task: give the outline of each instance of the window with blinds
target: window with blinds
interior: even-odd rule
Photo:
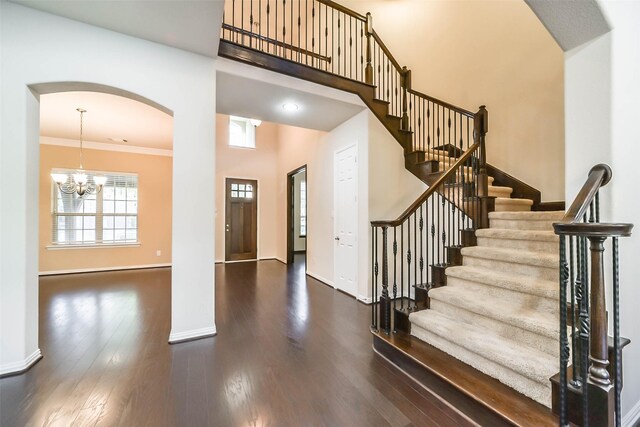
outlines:
[[[51,240],[53,245],[93,246],[97,245],[134,244],[138,243],[138,177],[134,174],[114,174],[99,172],[85,171],[90,179],[97,175],[107,176],[107,180],[101,192],[96,194],[79,197],[75,194],[67,194],[60,192],[57,186],[53,181],[52,232]],[[55,173],[71,173],[76,172],[71,170],[54,170]]]

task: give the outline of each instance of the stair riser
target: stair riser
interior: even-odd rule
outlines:
[[[531,206],[522,204],[507,203],[496,201],[495,208],[495,212],[523,212],[531,210]]]
[[[512,189],[508,188],[502,189],[503,188],[498,188],[491,186],[489,186],[488,191],[488,195],[494,197],[502,197],[507,198],[511,197]]]
[[[515,372],[508,368],[476,354],[450,342],[445,339],[422,328],[412,325],[412,335],[452,355],[458,359],[491,376],[508,385],[521,393],[546,406],[550,406],[551,398],[551,390],[550,385],[543,385]]]
[[[458,321],[483,327],[507,339],[509,339],[520,344],[546,353],[555,357],[559,356],[559,346],[557,340],[534,333],[497,320],[474,313],[462,308],[437,299],[436,293],[433,294],[430,301],[430,308],[446,315],[457,319]]]
[[[559,244],[556,242],[549,242],[530,240],[503,239],[497,238],[477,237],[477,245],[482,246],[500,248],[509,248],[529,251],[553,253],[558,252],[559,248]]]
[[[517,220],[495,219],[490,219],[490,227],[493,228],[506,229],[519,230],[546,231],[553,230],[553,223],[558,222],[557,220]]]
[[[466,255],[463,258],[463,265],[475,266],[490,269],[497,271],[523,275],[525,276],[537,278],[554,281],[558,281],[559,279],[558,269],[549,268],[538,266],[505,262],[494,260],[473,257]]]
[[[456,277],[447,276],[447,286],[452,287],[459,286],[478,293],[491,296],[502,302],[507,301],[511,304],[519,306],[528,309],[540,312],[548,312],[553,313],[557,312],[559,304],[557,300],[543,297],[529,293],[493,286],[490,284],[480,283]]]

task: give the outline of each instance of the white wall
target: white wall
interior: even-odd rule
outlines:
[[[609,33],[565,53],[566,157],[566,200],[571,201],[586,178],[589,169],[596,163],[608,163],[613,169],[613,180],[602,191],[603,220],[640,224],[640,200],[637,196],[637,183],[640,178],[637,162],[640,152],[637,127],[640,108],[638,104],[640,97],[640,53],[637,47],[640,43],[640,3],[627,1],[607,1],[599,2],[613,30]],[[640,239],[637,228],[632,238],[620,238],[620,276],[621,334],[633,341],[623,353],[625,382],[622,397],[623,425],[630,426],[640,418],[640,346],[639,314],[636,308],[640,295],[640,289],[636,284],[640,271],[637,257],[640,252]],[[611,275],[607,274],[605,279],[609,288]],[[608,290],[608,303],[611,303],[611,289]],[[610,258],[610,245],[607,249]]]
[[[638,162],[640,155],[640,139],[638,129],[638,120],[640,116],[640,51],[638,47],[640,43],[640,3],[632,1],[608,1],[602,2],[604,11],[613,28],[611,35],[611,108],[610,116],[611,124],[611,165],[614,173],[610,190],[612,199],[611,210],[611,220],[615,222],[628,222],[635,223],[634,236],[620,239],[620,275],[621,327],[622,335],[630,338],[632,342],[624,351],[624,371],[625,379],[622,397],[622,413],[626,415],[623,421],[629,425],[640,420],[640,352],[640,316],[636,306],[640,298],[640,288],[636,285],[640,274],[640,265],[637,258],[640,253],[640,201],[637,184],[640,177]]]
[[[214,60],[86,25],[3,1],[0,5],[2,17],[2,152],[0,178],[1,199],[11,200],[11,204],[3,203],[0,227],[2,254],[0,280],[0,369],[4,372],[22,369],[31,356],[38,355],[38,168],[39,108],[37,94],[30,92],[29,85],[52,82],[88,82],[117,88],[147,98],[173,112],[174,118],[172,276],[172,340],[214,333],[214,224],[215,121],[215,89]],[[21,191],[15,191],[14,182],[20,183]]]

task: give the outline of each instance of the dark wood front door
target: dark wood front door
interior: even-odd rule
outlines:
[[[226,178],[226,214],[225,221],[226,261],[257,259],[257,181],[231,178]]]

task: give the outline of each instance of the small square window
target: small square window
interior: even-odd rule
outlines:
[[[229,146],[245,148],[256,148],[255,133],[255,127],[249,119],[234,116],[230,116],[229,127]]]

